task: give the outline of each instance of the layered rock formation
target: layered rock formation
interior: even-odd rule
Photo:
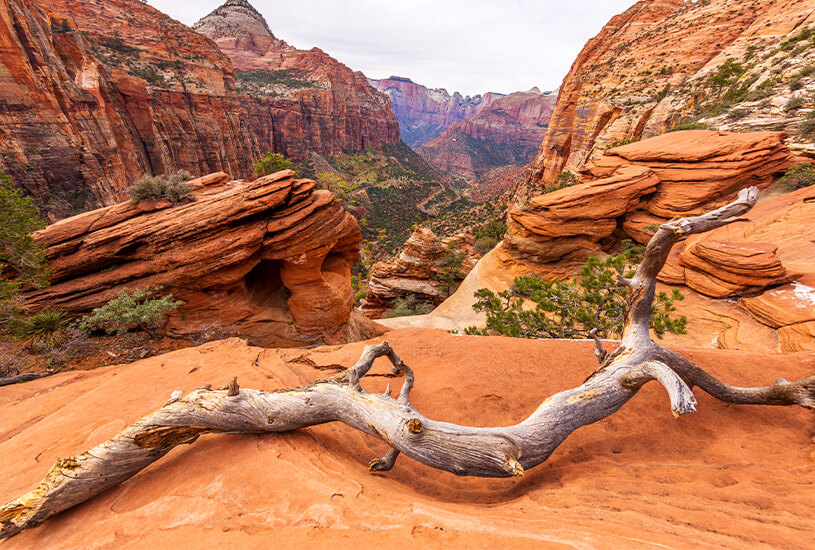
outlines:
[[[160,174],[184,169],[198,175],[222,170],[238,178],[253,175],[252,163],[269,149],[296,157],[311,151],[330,153],[399,141],[398,125],[385,97],[371,88],[360,73],[354,73],[318,50],[299,52],[278,41],[281,69],[294,71],[296,81],[315,81],[318,89],[299,91],[273,100],[237,93],[230,59],[209,40],[142,2],[127,0],[0,0],[0,164],[37,202],[51,220],[121,200],[126,187],[143,174]],[[245,9],[246,3],[232,1],[228,9]],[[252,27],[253,44],[265,44]],[[232,30],[240,37],[246,28],[239,25]],[[256,24],[266,28],[262,18]]]
[[[541,93],[536,87],[529,91],[513,93],[495,100],[483,108],[474,116],[447,128],[441,136],[418,149],[419,153],[440,169],[470,179],[480,177],[493,168],[510,165],[525,165],[531,160],[546,134],[547,126],[555,105],[557,94],[553,92]]]
[[[598,35],[587,43],[564,80],[548,132],[533,165],[532,175],[518,186],[518,192],[533,184],[552,182],[562,170],[580,171],[610,144],[628,139],[655,136],[691,117],[718,129],[785,130],[800,139],[799,124],[808,109],[787,109],[790,97],[805,98],[815,87],[815,75],[801,71],[815,62],[815,49],[809,47],[814,14],[810,3],[793,0],[758,0],[748,3],[737,0],[713,0],[702,2],[679,0],[642,0],[611,20]],[[735,70],[714,84],[708,80],[726,64]]]
[[[506,261],[527,264],[539,271],[546,271],[550,266],[557,275],[584,262],[588,256],[612,249],[624,237],[643,243],[648,241],[656,226],[674,217],[697,215],[714,209],[732,200],[738,190],[753,185],[762,188],[770,187],[774,176],[791,165],[793,157],[784,143],[785,134],[765,132],[739,134],[697,130],[670,133],[609,150],[581,174],[582,183],[532,198],[526,206],[517,206],[510,210],[507,236],[498,254]]]
[[[466,253],[459,271],[459,279],[463,279],[475,264],[476,260],[473,254],[471,236],[463,235],[440,239],[429,229],[421,226],[416,228],[406,242],[399,256],[389,260],[376,263],[372,268],[366,297],[361,307],[362,311],[371,318],[378,318],[390,307],[395,299],[411,295],[423,302],[437,304],[448,295],[449,290],[440,278],[446,266],[446,257],[449,247],[458,253]]]
[[[446,129],[455,124],[474,117],[483,109],[502,96],[503,94],[489,93],[472,97],[455,92],[451,95],[444,89],[430,89],[407,78],[393,76],[387,79],[368,79],[371,84],[390,98],[395,115],[399,122],[402,138],[410,147],[419,147],[439,137]]]
[[[300,50],[275,37],[263,17],[245,0],[230,0],[193,25],[194,30],[212,39],[232,61],[239,91],[253,96],[255,100],[241,99],[248,112],[250,128],[258,136],[270,136],[274,149],[294,158],[303,158],[311,151],[332,155],[388,144],[398,144],[400,140],[399,126],[386,96],[376,91],[361,72],[355,72],[317,48]]]
[[[122,290],[161,286],[161,294],[170,293],[186,303],[170,318],[168,329],[172,334],[194,333],[215,322],[221,326],[235,325],[240,334],[261,345],[288,346],[306,343],[350,341],[373,334],[374,328],[354,313],[349,270],[359,257],[360,231],[355,219],[342,208],[331,192],[316,190],[314,181],[293,179],[293,171],[284,171],[249,182],[233,180],[222,172],[191,182],[197,200],[174,207],[167,201],[118,204],[62,220],[35,234],[37,240],[47,245],[46,256],[52,271],[50,287],[26,294],[31,309],[60,308],[72,314],[85,313],[108,302]]]
[[[282,435],[205,435],[192,445],[181,447],[131,479],[38,527],[3,542],[3,549],[112,547],[124,548],[203,547],[288,547],[626,548],[635,549],[704,547],[727,548],[799,548],[815,534],[812,411],[789,407],[740,407],[721,403],[697,391],[698,413],[672,420],[663,388],[654,382],[613,416],[579,430],[541,467],[527,471],[522,479],[463,478],[426,467],[404,456],[385,474],[371,475],[366,468],[370,459],[384,455],[388,445],[344,426],[330,423]],[[0,388],[0,414],[4,420],[0,441],[0,502],[6,502],[35,487],[56,459],[82,453],[163,404],[174,390],[187,392],[209,383],[217,387],[236,375],[241,386],[269,391],[308,384],[358,360],[363,343],[311,350],[261,350],[230,339],[118,367],[65,373],[25,384]],[[589,342],[470,337],[426,329],[389,332],[387,340],[417,375],[410,401],[430,418],[469,425],[500,426],[516,423],[534,410],[547,395],[578,385],[598,367]],[[777,378],[799,379],[812,374],[812,354],[778,355],[679,350],[713,375],[732,384],[761,386]],[[400,384],[379,361],[362,385],[374,393]]]

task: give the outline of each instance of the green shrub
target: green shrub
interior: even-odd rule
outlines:
[[[796,164],[784,173],[783,177],[778,180],[778,183],[792,189],[799,189],[815,185],[815,165],[804,162]]]
[[[23,300],[20,294],[21,288],[26,285],[37,287],[47,286],[50,272],[45,262],[44,247],[33,239],[32,232],[45,227],[45,222],[38,214],[32,198],[24,196],[21,190],[15,188],[10,178],[0,169],[0,237],[0,332],[8,330],[9,324],[18,321]]]
[[[174,174],[154,176],[145,175],[128,188],[127,192],[131,199],[131,203],[135,205],[144,200],[167,200],[174,204],[194,201],[195,198],[191,188],[186,182],[193,178],[187,171],[180,171]]]
[[[398,298],[394,300],[392,308],[385,316],[387,318],[401,317],[405,316],[422,315],[430,313],[434,309],[431,304],[424,302],[419,302],[414,294],[409,294],[403,298]]]
[[[500,218],[493,218],[474,231],[475,243],[475,247],[476,251],[483,255],[487,253],[495,247],[504,237],[508,227],[502,222]]]
[[[168,313],[177,310],[184,302],[174,300],[171,293],[160,298],[147,299],[151,296],[160,291],[161,287],[131,291],[125,289],[119,292],[117,296],[102,307],[96,308],[87,316],[80,320],[79,327],[87,332],[103,330],[108,334],[124,335],[133,327],[137,327],[154,337],[153,329],[165,321]]]
[[[803,107],[805,103],[804,99],[801,97],[794,97],[789,100],[783,109],[787,112],[791,112],[799,109]]]
[[[673,126],[670,131],[672,132],[676,131],[693,130],[703,130],[708,129],[707,125],[698,121],[691,120],[687,120]]]
[[[616,282],[619,276],[631,277],[633,273],[632,260],[641,259],[643,247],[630,247],[621,253],[602,260],[596,257],[590,258],[581,270],[579,278],[571,281],[556,280],[548,282],[534,275],[517,277],[510,289],[497,293],[483,287],[475,293],[476,301],[472,308],[477,312],[484,312],[487,316],[486,328],[482,330],[472,327],[467,329],[467,334],[488,334],[493,331],[505,336],[531,338],[587,338],[594,328],[601,337],[616,337],[621,334],[629,288],[616,286]],[[651,327],[660,338],[666,332],[684,334],[686,330],[686,317],[672,318],[671,313],[675,311],[674,302],[684,297],[677,289],[670,295],[664,292],[658,293],[652,307]]]
[[[728,119],[733,120],[740,120],[746,117],[750,114],[750,110],[743,108],[732,109],[728,114]]]
[[[800,124],[799,129],[802,134],[803,135],[810,138],[815,138],[815,111],[811,111],[807,116],[804,121]]]
[[[26,346],[35,349],[51,349],[60,345],[66,340],[66,330],[70,322],[65,312],[58,309],[47,309],[39,312],[29,317],[24,324],[24,334],[26,338]]]
[[[254,169],[258,177],[273,174],[279,171],[293,169],[293,162],[280,153],[267,152],[266,155],[256,162],[254,166]]]
[[[467,276],[461,271],[463,262],[466,257],[466,253],[460,250],[455,246],[449,243],[441,262],[442,267],[437,280],[444,286],[447,297],[455,290],[457,282]]]

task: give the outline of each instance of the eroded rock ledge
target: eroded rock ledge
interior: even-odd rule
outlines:
[[[73,314],[84,313],[107,302],[121,290],[160,286],[186,303],[169,321],[168,330],[176,334],[194,333],[211,324],[235,325],[239,333],[258,345],[287,346],[321,342],[343,342],[368,337],[377,332],[373,325],[354,312],[349,269],[358,258],[360,230],[354,217],[343,209],[330,192],[316,189],[314,181],[294,179],[294,172],[287,170],[252,181],[232,181],[226,173],[216,173],[190,182],[195,191],[196,201],[174,207],[168,202],[123,203],[81,214],[56,223],[37,233],[37,239],[48,245],[46,255],[52,268],[51,287],[27,294],[29,306],[36,309],[59,307]]]

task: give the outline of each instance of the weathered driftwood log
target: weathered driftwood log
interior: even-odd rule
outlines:
[[[5,378],[0,379],[0,387],[31,381],[46,377],[52,375],[49,373],[25,373]]]
[[[80,456],[59,459],[37,488],[0,509],[0,539],[39,524],[58,513],[84,501],[136,474],[178,445],[193,443],[203,433],[235,434],[285,432],[312,425],[337,421],[384,440],[391,448],[385,456],[370,462],[370,471],[391,470],[400,452],[426,465],[461,475],[500,477],[517,476],[546,460],[564,439],[577,428],[600,420],[619,410],[646,383],[654,379],[665,387],[675,416],[695,411],[694,386],[725,402],[748,404],[797,405],[815,409],[815,376],[794,383],[779,379],[772,387],[737,388],[718,381],[686,359],[652,341],[648,329],[657,276],[672,246],[685,236],[728,224],[756,204],[757,189],[743,190],[736,202],[703,216],[672,221],[661,226],[649,244],[633,279],[620,281],[631,289],[621,344],[613,353],[606,353],[598,339],[597,343],[600,368],[580,386],[549,397],[524,421],[511,427],[475,428],[434,421],[423,416],[410,404],[409,395],[413,385],[413,372],[386,343],[366,347],[359,361],[344,373],[300,388],[268,392],[239,388],[236,380],[218,391],[208,386],[185,395],[177,390],[162,407],[109,440]],[[359,384],[377,357],[388,356],[394,371],[405,375],[398,397],[368,392]]]

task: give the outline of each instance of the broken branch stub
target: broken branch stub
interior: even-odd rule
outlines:
[[[60,512],[78,504],[127,479],[166,454],[174,446],[193,443],[203,433],[251,434],[285,432],[326,422],[339,422],[384,440],[391,447],[384,457],[370,461],[369,471],[382,472],[392,469],[400,453],[428,466],[461,475],[493,477],[519,476],[547,459],[563,440],[579,427],[601,420],[619,410],[645,384],[654,379],[666,388],[674,415],[694,412],[696,402],[691,388],[697,387],[724,402],[815,407],[815,376],[796,382],[781,380],[765,388],[736,388],[719,381],[688,360],[652,341],[648,330],[657,276],[674,243],[690,234],[707,231],[731,222],[754,206],[758,192],[753,188],[741,192],[736,201],[709,214],[665,223],[652,238],[634,277],[626,282],[630,289],[620,350],[607,355],[600,342],[595,340],[601,367],[581,385],[547,398],[527,419],[511,427],[475,428],[426,419],[408,400],[415,374],[386,342],[366,347],[356,364],[336,376],[291,390],[269,392],[240,388],[236,379],[218,391],[208,385],[184,396],[175,391],[167,403],[106,442],[77,457],[59,459],[37,488],[0,508],[0,539],[38,525]],[[396,372],[405,376],[398,398],[367,392],[360,383],[378,357],[387,357]]]

